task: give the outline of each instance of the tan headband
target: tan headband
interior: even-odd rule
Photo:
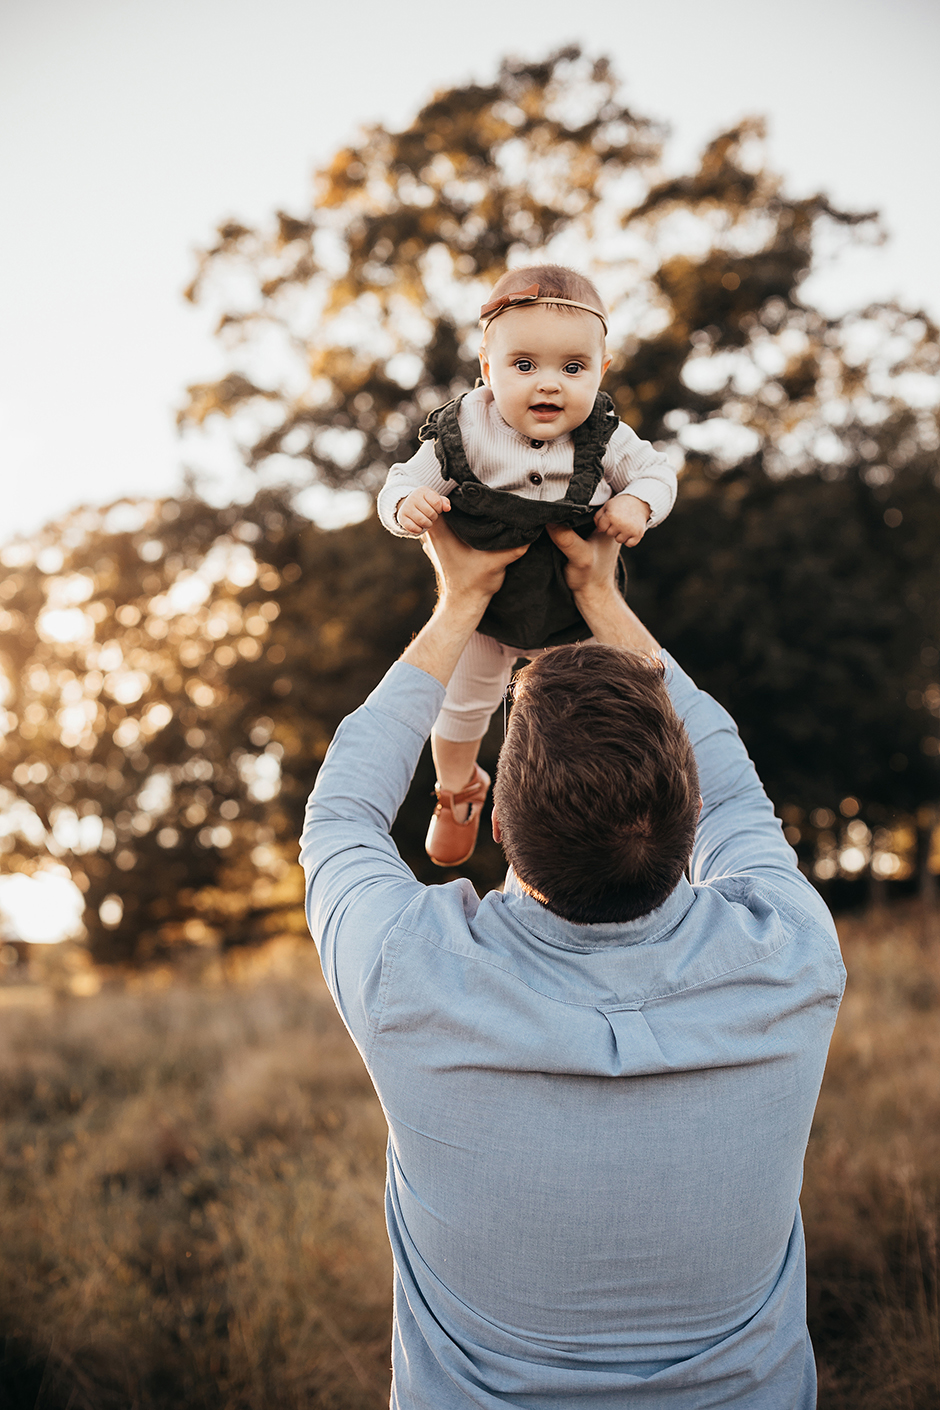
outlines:
[[[578,308],[592,313],[601,320],[606,334],[608,330],[608,324],[605,315],[595,307],[587,304],[550,295],[540,296],[539,284],[534,284],[519,292],[505,295],[481,307],[480,318],[485,332],[491,322],[508,309],[522,305],[531,306],[538,304],[551,304]]]

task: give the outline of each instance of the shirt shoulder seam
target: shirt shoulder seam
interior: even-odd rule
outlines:
[[[485,965],[507,975],[531,991],[552,1002],[571,1007],[604,1011],[604,1004],[584,1003],[550,994],[531,983],[516,971],[483,956],[470,955],[443,944],[433,936],[400,922],[394,929],[426,943],[444,953],[452,954],[469,962]],[[713,983],[760,963],[790,946],[796,937],[789,934],[781,943],[743,963],[715,973],[695,982],[658,994],[644,996],[636,1000],[636,1005],[639,1010],[647,1004],[683,994]],[[383,998],[387,970],[383,975]]]

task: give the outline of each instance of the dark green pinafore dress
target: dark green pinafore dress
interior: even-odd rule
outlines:
[[[573,431],[574,459],[572,476],[565,497],[554,501],[537,501],[484,485],[469,466],[457,419],[462,396],[431,412],[418,437],[423,441],[433,439],[443,478],[457,482],[448,497],[452,507],[445,520],[458,537],[474,548],[496,552],[529,543],[527,554],[508,566],[502,587],[492,598],[477,630],[507,645],[521,649],[555,646],[588,639],[592,634],[577,608],[563,572],[567,561],[544,529],[553,523],[572,528],[585,540],[595,531],[594,516],[599,508],[589,504],[603,473],[602,462],[608,441],[619,424],[609,395],[600,391],[588,419]],[[618,582],[622,591],[626,580],[622,560],[618,560]]]

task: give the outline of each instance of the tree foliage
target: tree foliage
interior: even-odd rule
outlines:
[[[789,197],[765,166],[760,122],[746,121],[712,141],[689,177],[661,178],[661,133],[622,104],[611,68],[566,49],[541,63],[504,63],[494,84],[439,93],[400,133],[372,127],[315,177],[312,207],[297,217],[279,213],[272,229],[259,231],[229,220],[203,255],[188,295],[216,308],[232,368],[218,381],[192,387],[179,419],[185,430],[225,417],[249,466],[287,456],[327,485],[376,487],[392,459],[408,456],[425,410],[472,384],[476,371],[476,312],[505,265],[544,255],[575,261],[596,275],[611,307],[613,364],[607,383],[622,415],[645,439],[674,442],[677,456],[719,471],[747,455],[759,457],[774,474],[839,461],[850,419],[875,393],[879,420],[902,375],[937,372],[936,330],[929,321],[879,309],[834,320],[803,304],[798,294],[821,240],[832,259],[846,238],[880,238],[874,216],[839,211],[823,196]]]
[[[356,706],[427,615],[429,586],[420,549],[402,552],[376,524],[328,534],[298,516],[280,496],[262,493],[252,505],[222,512],[198,500],[80,512],[46,532],[47,543],[6,550],[7,563],[18,561],[1,584],[0,661],[8,687],[2,719],[3,815],[0,844],[8,868],[31,872],[51,855],[67,868],[86,896],[86,927],[98,959],[158,958],[181,948],[253,941],[304,925],[296,843],[307,793],[337,723]],[[108,529],[134,512],[137,528]]]
[[[831,317],[802,297],[806,277],[853,241],[882,238],[875,215],[837,210],[824,194],[793,197],[766,165],[761,122],[750,119],[715,137],[687,175],[663,174],[661,131],[625,106],[610,66],[568,48],[539,63],[504,62],[494,83],[440,93],[399,133],[372,128],[315,177],[312,208],[264,233],[230,223],[203,257],[190,296],[215,302],[234,370],[217,384],[193,388],[180,420],[189,427],[219,412],[230,419],[248,464],[290,456],[325,484],[376,487],[390,462],[412,453],[416,428],[429,408],[473,384],[477,309],[496,276],[537,253],[575,263],[595,275],[611,307],[613,365],[606,382],[621,416],[684,470],[678,509],[632,558],[634,583],[647,612],[703,680],[732,705],[777,797],[802,806],[856,794],[869,803],[914,810],[936,797],[938,505],[938,329],[925,313],[882,304]]]
[[[427,410],[474,384],[479,305],[506,266],[549,257],[594,275],[611,308],[609,388],[622,418],[671,457],[682,473],[677,509],[627,560],[634,601],[670,649],[733,711],[795,839],[838,855],[838,804],[849,796],[857,849],[902,853],[898,820],[920,818],[925,833],[938,792],[940,498],[937,460],[940,335],[926,313],[883,304],[832,317],[805,296],[806,277],[853,241],[881,238],[874,216],[836,210],[823,194],[793,197],[767,167],[760,122],[749,120],[716,137],[684,176],[662,168],[663,131],[626,107],[611,67],[568,48],[540,62],[505,61],[493,82],[442,91],[400,132],[371,127],[315,176],[311,208],[256,230],[229,219],[200,259],[189,297],[216,309],[229,368],[218,380],[191,387],[179,418],[187,444],[215,434],[271,483],[377,490],[391,461],[410,456]],[[432,582],[419,549],[392,539],[372,520],[329,534],[310,526],[292,506],[291,491],[263,489],[251,506],[217,512],[194,497],[148,510],[149,520],[127,530],[106,514],[78,516],[49,535],[0,585],[3,668],[10,682],[3,756],[12,865],[32,867],[49,844],[85,887],[90,927],[100,954],[147,954],[208,938],[250,939],[299,920],[295,842],[304,798],[336,722],[361,700],[427,612]],[[421,875],[430,775],[424,766],[397,828],[405,854]],[[484,844],[469,870],[479,885],[496,880],[499,854]],[[111,929],[98,919],[103,900],[123,896],[124,918]],[[56,627],[53,612],[79,614]]]
[[[586,230],[602,211],[617,180],[643,171],[658,155],[657,131],[618,101],[616,81],[605,60],[588,65],[568,49],[539,64],[503,64],[494,84],[459,88],[439,94],[400,133],[373,126],[315,177],[312,208],[298,217],[279,212],[271,230],[257,231],[232,220],[219,227],[217,243],[204,253],[188,296],[218,305],[219,332],[233,351],[233,369],[215,383],[192,387],[181,420],[185,428],[218,414],[230,419],[247,464],[257,466],[272,456],[285,455],[310,465],[311,474],[331,486],[379,487],[390,460],[409,453],[424,412],[473,382],[476,372],[471,330],[483,296],[511,258],[535,253],[571,229]]]

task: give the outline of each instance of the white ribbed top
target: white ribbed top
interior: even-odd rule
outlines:
[[[512,428],[498,412],[491,389],[482,386],[469,393],[460,405],[459,424],[469,464],[483,484],[535,500],[554,501],[564,497],[573,471],[573,440],[570,433],[548,441],[533,440]],[[665,519],[676,500],[677,477],[666,456],[657,451],[621,421],[609,441],[603,460],[604,474],[590,503],[598,507],[615,494],[628,492],[651,506],[650,528]],[[393,465],[376,504],[383,525],[397,536],[409,537],[394,519],[396,507],[414,488],[425,487],[447,496],[457,482],[443,479],[432,441],[425,441],[411,460]]]

